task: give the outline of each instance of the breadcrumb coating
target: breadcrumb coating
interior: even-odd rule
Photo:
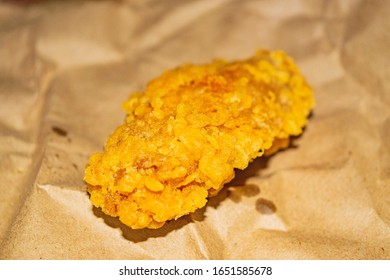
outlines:
[[[289,136],[301,134],[314,103],[313,92],[291,58],[281,51],[260,51],[253,57],[243,61],[228,62],[219,60],[206,65],[186,65],[164,73],[149,83],[145,91],[133,94],[122,105],[127,114],[126,120],[107,140],[103,153],[95,153],[90,158],[85,171],[85,178],[93,205],[101,208],[104,213],[118,218],[125,224],[134,229],[145,228],[159,228],[168,220],[176,219],[206,205],[208,197],[216,195],[226,183],[234,179],[235,169],[245,169],[252,160],[264,154],[271,154],[288,145]]]

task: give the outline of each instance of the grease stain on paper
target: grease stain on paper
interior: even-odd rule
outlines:
[[[60,127],[56,126],[52,126],[52,131],[58,135],[64,137],[66,137],[68,133],[66,130]]]
[[[287,231],[287,228],[285,224],[281,218],[276,214],[277,208],[275,204],[271,201],[264,198],[258,198],[255,203],[255,207],[256,211],[260,213],[260,217],[257,220],[256,224],[259,228],[268,230]]]
[[[256,200],[255,207],[258,212],[264,215],[270,215],[275,213],[277,209],[275,205],[272,201],[262,198],[260,198]]]

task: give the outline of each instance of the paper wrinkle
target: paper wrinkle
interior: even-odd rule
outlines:
[[[65,208],[70,209],[76,213],[80,217],[84,216],[88,212],[87,209],[80,207],[82,205],[89,206],[88,197],[85,192],[74,190],[67,189],[52,185],[48,184],[42,185],[37,184],[36,188],[44,190],[54,201],[61,204]]]
[[[200,258],[205,259],[211,259],[211,255],[210,257],[207,248],[207,246],[200,235],[198,229],[195,225],[191,224],[190,223],[189,227],[194,238],[199,251],[200,251],[202,257]]]
[[[142,34],[137,34],[141,36],[141,43],[136,47],[142,50],[154,47],[182,32],[183,28],[196,23],[199,19],[209,12],[229,3],[229,0],[222,0],[212,1],[203,0],[199,1],[190,1],[177,6],[171,7],[174,9],[165,9],[165,12],[160,13],[156,23],[144,29]]]
[[[92,234],[93,231],[97,230],[99,235],[116,237],[117,239],[123,238],[121,230],[117,228],[113,230],[113,229],[100,219],[98,219],[96,215],[91,215],[91,211],[92,207],[89,201],[88,196],[85,191],[64,188],[53,185],[47,184],[45,185],[37,185],[37,188],[46,192],[52,200],[51,204],[54,202],[59,204],[58,208],[66,209],[69,216],[80,221],[81,223],[92,226],[94,226],[87,230],[91,231],[91,237],[97,233]],[[153,253],[148,250],[146,250],[140,245],[132,246],[132,251],[142,259],[149,259],[154,258]],[[124,258],[124,254],[118,254],[118,259]],[[103,256],[96,256],[98,259],[105,258],[104,254]],[[91,257],[95,255],[90,252],[84,254],[89,254]],[[126,246],[127,240],[126,240],[121,246]],[[106,247],[110,247],[108,243]],[[75,233],[79,232],[76,229]]]
[[[68,68],[81,66],[90,64],[90,65],[102,63],[113,63],[122,60],[122,55],[115,51],[100,45],[93,42],[79,40],[71,41],[64,38],[62,41],[61,39],[54,41],[45,41],[41,40],[38,45],[38,49],[41,54],[55,62],[60,68]],[[73,59],[68,59],[70,55]]]
[[[41,120],[45,112],[46,98],[46,89],[52,78],[53,69],[37,55],[35,48],[36,30],[35,25],[16,24],[18,20],[14,21],[10,15],[11,29],[7,32],[3,32],[4,36],[0,36],[0,58],[2,62],[0,68],[0,102],[2,106],[0,113],[0,129],[1,133],[0,142],[0,159],[1,197],[0,210],[4,215],[0,223],[0,239],[8,235],[11,225],[17,216],[31,190],[42,160],[44,142],[40,134],[41,128]]]
[[[388,81],[390,76],[388,69],[387,59],[382,56],[386,53],[390,42],[390,38],[387,33],[390,27],[390,23],[386,11],[390,10],[390,3],[387,1],[381,1],[375,0],[371,2],[367,1],[361,1],[355,12],[355,16],[348,18],[348,31],[345,37],[345,42],[341,49],[342,53],[342,62],[345,66],[349,65],[353,67],[348,67],[348,74],[352,76],[358,84],[362,85],[365,89],[373,95],[379,97],[381,102],[390,105],[390,87]],[[364,68],[364,71],[359,70]]]
[[[0,259],[390,259],[390,172],[390,113],[388,53],[390,20],[385,13],[390,7],[388,1],[311,1],[291,0],[287,10],[285,1],[164,1],[98,1],[42,2],[29,6],[0,3],[0,176]],[[251,56],[259,48],[282,49],[294,58],[314,90],[317,104],[302,136],[294,138],[290,147],[268,158],[257,158],[216,196],[210,199],[206,207],[157,229],[132,230],[91,205],[83,178],[84,167],[90,154],[102,149],[104,142],[125,117],[120,105],[132,92],[144,90],[147,82],[164,71],[183,63],[203,63],[218,58],[235,59]]]

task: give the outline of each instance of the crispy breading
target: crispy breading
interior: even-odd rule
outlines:
[[[314,103],[314,98],[312,90],[292,60],[281,51],[259,51],[255,56],[247,60],[232,62],[218,61],[205,65],[186,65],[164,73],[159,77],[151,81],[144,92],[132,94],[122,106],[127,114],[125,123],[118,127],[106,142],[104,152],[92,154],[85,170],[85,178],[92,203],[108,215],[117,216],[125,224],[133,228],[159,228],[167,221],[178,218],[206,205],[208,197],[217,194],[225,184],[234,178],[234,169],[245,169],[252,160],[265,154],[269,154],[287,146],[290,136],[301,134]]]

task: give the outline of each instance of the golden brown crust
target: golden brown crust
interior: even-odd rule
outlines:
[[[255,158],[262,155],[268,150],[267,155],[287,146],[290,135],[300,135],[314,103],[313,93],[298,70],[293,61],[282,52],[259,51],[253,58],[244,61],[232,62],[216,61],[207,65],[186,65],[165,73],[149,83],[145,92],[133,94],[123,105],[127,115],[126,121],[107,140],[104,153],[96,153],[91,156],[85,172],[85,176],[92,203],[97,207],[101,207],[106,214],[119,217],[122,222],[133,228],[156,228],[162,226],[167,220],[176,219],[206,205],[208,196],[216,194],[226,183],[234,178],[234,168],[243,169]]]

